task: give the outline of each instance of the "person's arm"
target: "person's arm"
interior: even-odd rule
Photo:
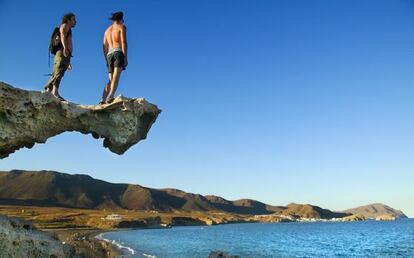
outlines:
[[[62,24],[60,27],[60,34],[61,42],[63,46],[63,54],[66,58],[67,57],[69,56],[69,52],[67,44],[67,38],[66,36],[68,32],[69,28],[70,27],[65,24]]]
[[[108,52],[109,46],[107,38],[106,31],[104,35],[103,46],[103,52],[106,60],[106,56]]]
[[[127,51],[128,45],[127,47],[126,31],[126,27],[124,26],[122,26],[121,33],[121,45],[122,51],[124,55],[125,59],[125,68],[128,64]]]

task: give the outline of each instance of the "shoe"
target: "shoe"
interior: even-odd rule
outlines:
[[[111,104],[114,100],[114,98],[108,98],[105,102],[105,104]]]
[[[61,96],[57,96],[57,98],[61,101],[67,101]]]

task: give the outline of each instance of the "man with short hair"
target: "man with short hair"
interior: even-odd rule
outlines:
[[[113,22],[111,26],[109,26],[105,32],[104,36],[103,45],[103,50],[106,60],[108,69],[109,81],[107,85],[105,86],[100,104],[109,104],[113,102],[115,92],[118,86],[119,80],[122,70],[125,70],[128,64],[127,51],[126,26],[124,24],[123,16],[123,12],[114,12],[110,18]]]
[[[62,22],[59,28],[59,32],[60,38],[62,45],[62,49],[57,51],[55,55],[54,62],[54,67],[53,72],[49,80],[44,88],[46,92],[50,92],[56,97],[63,101],[66,101],[59,95],[59,89],[60,83],[67,69],[71,70],[72,66],[70,62],[71,56],[73,50],[72,41],[72,32],[71,28],[76,27],[76,16],[72,13],[66,13],[62,18]]]

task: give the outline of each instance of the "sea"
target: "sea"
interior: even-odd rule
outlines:
[[[303,222],[281,223],[253,223],[231,224],[211,226],[188,226],[174,227],[167,229],[141,229],[103,233],[98,236],[119,246],[126,253],[125,257],[190,258],[207,258],[212,251],[219,251],[240,257],[339,257],[399,257],[414,258],[414,219],[401,219],[394,221],[329,222]]]

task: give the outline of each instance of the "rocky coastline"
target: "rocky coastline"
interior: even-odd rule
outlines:
[[[6,216],[0,215],[0,258],[7,257],[47,257],[51,258],[62,257],[74,258],[81,257],[89,258],[96,257],[109,258],[122,257],[128,254],[124,248],[120,248],[117,244],[109,240],[99,237],[103,233],[116,230],[163,228],[167,229],[173,226],[208,226],[233,223],[280,223],[293,222],[300,223],[323,222],[342,222],[363,221],[370,220],[364,216],[356,214],[341,218],[324,219],[316,218],[296,218],[292,216],[278,215],[266,215],[244,216],[228,214],[220,214],[223,216],[218,216],[218,214],[191,214],[160,214],[156,213],[151,217],[135,219],[127,218],[123,218],[128,211],[124,211],[123,215],[113,214],[109,215],[105,218],[101,218],[101,224],[88,223],[83,226],[81,225],[67,224],[65,220],[61,220],[51,228],[50,222],[46,223],[39,221],[31,221],[16,217]],[[392,220],[399,219],[392,216],[380,216],[376,220]],[[227,257],[225,256],[218,256],[221,252],[212,252],[211,257]],[[36,213],[37,218],[42,217],[41,213]],[[74,210],[72,214],[78,214]],[[85,217],[85,214],[77,215]],[[5,210],[3,206],[2,214]],[[35,226],[40,224],[40,228]]]
[[[40,230],[35,227],[32,222],[15,217],[0,216],[0,258],[21,257],[26,257],[30,258],[35,257],[62,258],[95,258],[97,257],[108,258],[120,257],[124,254],[116,246],[103,240],[96,238],[96,235],[106,231],[94,229],[68,229]]]

